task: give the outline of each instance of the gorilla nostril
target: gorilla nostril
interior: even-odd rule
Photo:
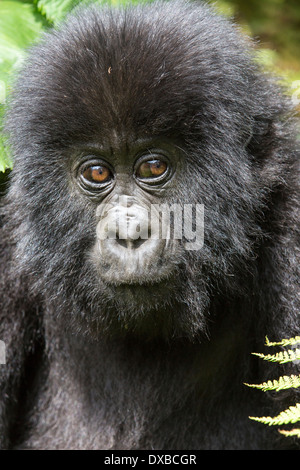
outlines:
[[[122,239],[117,237],[116,240],[116,244],[117,244],[125,248],[129,247],[128,246],[128,240],[126,239]]]
[[[138,248],[148,240],[146,239],[139,238],[137,239],[132,241],[132,247],[136,249]]]
[[[124,248],[128,249],[136,249],[140,247],[143,243],[147,241],[147,239],[137,238],[139,239],[133,239],[129,238],[125,239],[123,238],[119,238],[118,233],[115,241],[116,243],[116,244]]]

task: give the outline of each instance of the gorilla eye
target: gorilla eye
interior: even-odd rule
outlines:
[[[141,164],[137,169],[136,173],[137,177],[144,179],[151,178],[153,178],[161,176],[166,172],[167,168],[167,163],[161,160],[156,159],[154,160],[149,160],[142,163]]]
[[[111,173],[110,169],[103,165],[93,165],[83,169],[82,174],[83,178],[88,182],[96,184],[100,184],[108,182],[112,177],[112,173]]]

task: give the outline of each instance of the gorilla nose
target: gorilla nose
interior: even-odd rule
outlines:
[[[148,208],[142,206],[127,198],[123,197],[122,203],[110,204],[103,207],[99,219],[99,223],[97,229],[97,235],[99,240],[107,239],[106,246],[113,250],[124,254],[124,249],[131,250],[137,250],[149,240],[151,235],[149,212]]]
[[[127,212],[126,216],[120,217],[118,219],[117,227],[115,235],[113,238],[113,244],[115,245],[115,249],[122,248],[128,249],[135,250],[139,248],[148,241],[151,234],[150,228],[148,220],[148,214],[142,213],[137,208],[134,212],[128,213]]]
[[[104,205],[98,213],[97,236],[97,242],[95,254],[99,255],[99,262],[101,266],[101,277],[108,282],[119,284],[125,283],[139,283],[143,280],[152,278],[152,266],[159,262],[162,257],[167,242],[159,235],[159,224],[153,222],[151,215],[151,209],[134,202],[130,204],[118,203],[118,200],[116,204],[111,203]]]

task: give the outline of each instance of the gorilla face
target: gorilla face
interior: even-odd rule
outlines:
[[[171,220],[174,216],[174,210],[170,212],[170,196],[179,183],[182,166],[179,149],[173,144],[165,139],[147,140],[148,141],[126,143],[126,149],[122,149],[120,145],[116,145],[113,150],[101,148],[101,154],[98,147],[91,156],[90,151],[83,151],[79,158],[75,157],[71,173],[71,185],[78,199],[82,199],[83,203],[92,201],[94,229],[91,244],[85,253],[88,268],[93,274],[105,304],[111,303],[121,311],[150,311],[169,303],[184,250],[182,239],[171,238]]]
[[[174,183],[173,179],[179,178],[176,172],[177,151],[170,145],[162,145],[153,147],[153,142],[143,143],[141,152],[126,150],[118,159],[106,153],[107,159],[92,156],[78,162],[75,178],[78,188],[87,198],[97,198],[96,221],[96,243],[93,248],[91,257],[98,270],[100,276],[106,283],[116,285],[157,283],[169,276],[172,272],[172,264],[176,251],[176,245],[169,235],[169,225],[161,234],[160,225],[161,220],[160,215],[164,215],[164,207],[160,207],[160,199],[167,200],[163,196]]]
[[[248,91],[259,83],[249,59],[238,45],[241,41],[237,33],[220,18],[206,17],[206,9],[195,9],[179,4],[174,17],[171,5],[164,8],[165,15],[153,20],[151,10],[147,8],[114,12],[92,9],[73,17],[58,31],[46,34],[41,44],[34,49],[17,85],[7,122],[16,159],[10,196],[18,210],[15,220],[18,267],[32,278],[34,292],[42,292],[55,315],[67,316],[66,323],[96,336],[101,331],[144,331],[146,335],[161,334],[193,337],[206,329],[208,307],[225,293],[237,292],[242,296],[246,285],[250,285],[252,248],[259,235],[257,216],[262,204],[262,191],[248,152],[258,100]],[[219,38],[227,36],[226,48]],[[205,215],[203,240],[203,206]]]

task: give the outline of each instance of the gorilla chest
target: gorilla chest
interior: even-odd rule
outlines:
[[[230,392],[227,398],[223,387],[222,406],[212,402],[213,392],[204,389],[210,381],[209,369],[213,370],[213,363],[209,365],[207,359],[199,360],[205,354],[197,355],[194,349],[185,348],[184,355],[182,350],[173,351],[169,348],[162,353],[161,348],[136,345],[97,345],[94,349],[83,342],[76,342],[76,350],[70,343],[66,343],[53,352],[47,379],[40,387],[36,403],[30,414],[30,434],[24,441],[21,447],[39,449],[157,449],[233,448],[238,442],[238,448],[247,447],[248,417],[249,413],[244,408],[233,406]],[[234,436],[242,421],[246,436]],[[220,435],[225,425],[227,432]]]

